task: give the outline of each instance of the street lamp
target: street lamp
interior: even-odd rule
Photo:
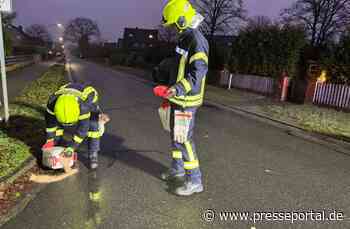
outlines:
[[[63,28],[63,25],[61,23],[57,23],[57,27],[62,28]]]
[[[59,37],[59,41],[62,42],[63,42],[64,38],[63,37]]]

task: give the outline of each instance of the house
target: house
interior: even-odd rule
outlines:
[[[10,34],[11,38],[12,44],[14,47],[25,46],[41,46],[45,45],[45,41],[44,43],[41,39],[34,38],[25,33],[22,26],[18,26],[18,27],[13,25],[9,25],[6,27],[6,31]]]
[[[117,44],[117,48],[123,48],[123,39],[121,38],[119,38]]]
[[[14,55],[28,54],[32,54],[37,48],[41,48],[49,45],[50,44],[44,42],[43,40],[32,37],[25,33],[22,26],[15,26],[10,24],[5,27],[6,31],[10,36],[12,44],[13,52]]]
[[[136,50],[143,49],[156,46],[158,42],[158,30],[148,29],[142,29],[135,27],[137,28],[126,28],[124,29],[124,33],[122,41],[118,41],[119,46],[123,47],[124,49],[131,50]]]

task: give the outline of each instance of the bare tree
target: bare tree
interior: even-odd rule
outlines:
[[[26,30],[25,30],[27,34],[34,38],[39,39],[45,42],[50,42],[52,40],[51,37],[51,36],[47,29],[44,25],[36,24],[34,24],[26,28]]]
[[[308,33],[312,46],[316,47],[320,47],[326,44],[330,40],[340,33],[350,22],[350,0],[297,0],[291,7],[283,10],[281,14],[282,19],[285,23],[292,24],[296,24],[303,25]]]
[[[168,27],[165,27],[161,25],[159,25],[158,28],[159,40],[169,43],[171,43],[175,42],[177,37],[177,33],[176,30],[173,29]]]
[[[100,36],[100,31],[98,26],[97,23],[92,20],[87,18],[83,18],[79,17],[72,20],[71,20],[65,28],[64,39],[78,44],[81,51],[84,52],[89,44],[89,42],[92,37],[99,38]]]
[[[260,16],[256,16],[248,19],[247,22],[247,26],[246,28],[254,30],[254,29],[259,28],[265,28],[270,26],[274,24],[273,23],[272,21],[269,17],[265,16],[262,16],[262,15]]]
[[[243,0],[194,0],[195,4],[198,8],[205,19],[204,24],[202,28],[204,33],[208,35],[211,40],[215,33],[221,32],[219,33],[231,32],[235,27],[235,23],[240,23],[238,22],[245,18],[245,11],[243,5]]]

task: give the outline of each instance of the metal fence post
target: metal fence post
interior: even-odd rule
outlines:
[[[234,74],[230,73],[228,86],[228,90],[231,90],[232,82],[233,75]]]

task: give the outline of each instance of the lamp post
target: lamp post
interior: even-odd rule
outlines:
[[[47,28],[51,28],[55,30],[54,35],[55,39],[53,39],[53,41],[51,49],[54,49],[55,47],[59,47],[59,43],[63,44],[64,40],[63,35],[64,29],[64,25],[62,23],[58,22],[59,23],[46,24]],[[56,40],[58,36],[58,43]]]
[[[1,72],[1,78],[3,93],[4,112],[4,117],[6,124],[9,120],[9,114],[8,95],[7,86],[6,71],[5,54],[4,43],[2,25],[2,14],[0,14],[0,54]]]
[[[59,34],[62,30],[62,32],[64,31],[64,27],[63,24],[59,23],[53,23],[55,24],[50,24],[46,25],[48,29],[49,28],[55,28],[58,30],[55,32],[60,31]],[[62,37],[60,33],[59,37],[60,35],[60,39]],[[57,36],[57,33],[56,34]]]
[[[2,12],[12,12],[12,0],[1,0],[0,3],[0,55],[1,81],[3,93],[4,113],[5,122],[8,123],[9,119],[9,114],[8,95],[7,87],[6,70],[5,51],[4,42],[3,31],[2,16]]]

